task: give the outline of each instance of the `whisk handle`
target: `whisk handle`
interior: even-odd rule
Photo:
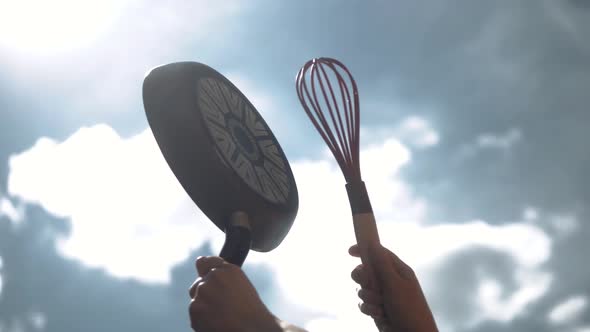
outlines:
[[[369,250],[370,246],[380,243],[379,235],[367,190],[364,181],[347,182],[346,187],[353,216],[353,223],[358,246],[360,250],[361,261],[366,266],[370,266],[369,257]],[[374,274],[371,270],[371,276]]]
[[[368,283],[365,287],[381,294],[381,288],[377,281],[374,269],[371,263],[370,254],[370,247],[380,243],[379,235],[369,197],[364,182],[359,180],[359,181],[346,183],[346,187],[353,216],[353,222],[355,234],[360,253],[361,260],[368,273]],[[382,328],[376,323],[378,328]]]
[[[353,221],[356,238],[360,253],[362,263],[366,266],[370,266],[369,253],[369,249],[372,245],[379,244],[380,242],[379,236],[373,212],[368,213],[361,213],[353,214]]]

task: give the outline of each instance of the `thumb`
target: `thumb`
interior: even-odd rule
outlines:
[[[396,272],[391,258],[387,249],[384,248],[380,243],[374,243],[369,246],[369,258],[371,266],[373,269],[376,278],[382,288],[391,283],[391,281],[397,277],[397,273]]]
[[[206,257],[202,256],[197,259],[196,264],[196,268],[198,273],[200,277],[204,277],[214,268],[222,266],[225,262],[222,257],[214,256],[210,256]]]

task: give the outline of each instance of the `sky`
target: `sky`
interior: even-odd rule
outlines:
[[[383,243],[415,269],[441,331],[543,331],[590,332],[590,268],[587,263],[590,250],[590,183],[586,174],[590,161],[586,142],[590,139],[590,93],[590,7],[584,0],[494,1],[447,0],[443,1],[311,1],[144,1],[135,0],[71,1],[0,1],[0,310],[0,332],[43,331],[189,331],[187,289],[195,278],[194,261],[199,255],[218,254],[224,236],[194,205],[165,163],[147,123],[141,97],[143,77],[152,67],[176,61],[197,61],[209,65],[228,77],[252,102],[271,127],[290,161],[299,191],[299,213],[289,234],[278,248],[268,253],[251,252],[243,268],[273,314],[312,331],[373,331],[373,323],[358,311],[356,291],[349,272],[359,263],[346,252],[355,239],[341,172],[302,110],[296,96],[294,78],[301,65],[315,56],[339,58],[351,70],[359,87],[361,110],[361,169],[370,194]]]

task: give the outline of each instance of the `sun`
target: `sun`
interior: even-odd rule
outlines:
[[[127,1],[107,0],[90,1],[78,0],[0,0],[0,49],[19,52],[38,54],[59,53],[79,48],[90,44],[106,31],[119,14]]]

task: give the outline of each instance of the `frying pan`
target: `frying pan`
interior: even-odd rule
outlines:
[[[145,77],[143,85],[143,101],[148,122],[163,155],[178,180],[187,193],[203,212],[226,236],[220,256],[231,263],[241,267],[250,249],[263,252],[272,250],[280,244],[290,229],[298,210],[298,194],[296,184],[288,160],[272,132],[262,117],[251,103],[227,78],[208,66],[195,62],[177,62],[153,68]]]

